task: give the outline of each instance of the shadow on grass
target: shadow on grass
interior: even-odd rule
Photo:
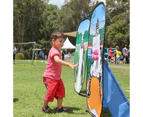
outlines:
[[[111,115],[109,110],[106,108],[102,110],[102,112],[101,117],[112,117],[112,115]]]
[[[13,102],[17,102],[19,99],[18,98],[14,98],[13,101]]]
[[[55,114],[66,113],[70,114],[74,114],[79,115],[77,114],[82,115],[84,114],[84,115],[88,113],[91,114],[86,110],[83,112],[75,112],[73,111],[78,111],[82,109],[75,107],[63,107],[69,110],[68,112],[57,112],[57,108],[52,109],[52,112],[48,113],[49,114],[53,114],[51,115]],[[112,117],[112,115],[111,115],[109,110],[105,108],[105,109],[102,110],[102,112],[101,117]]]
[[[85,114],[87,112],[81,112],[77,113],[79,112],[75,112],[73,111],[78,111],[82,109],[75,107],[63,107],[69,111],[64,112],[66,111],[61,112],[57,112],[57,108],[54,108],[52,112],[50,114],[64,113],[63,112],[65,113],[72,114]]]
[[[86,110],[82,112],[75,112],[73,111],[78,111],[82,109],[75,107],[63,107],[69,110],[70,111],[66,113],[73,114],[85,114],[89,112]],[[112,116],[109,110],[107,109],[109,108],[104,108],[102,111],[101,117],[112,117]],[[57,108],[54,109],[55,113],[59,113],[55,111],[58,109]]]

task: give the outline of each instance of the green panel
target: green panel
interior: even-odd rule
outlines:
[[[83,20],[79,25],[76,38],[76,46],[75,55],[75,59],[74,63],[76,64],[80,64],[79,59],[80,61],[80,57],[83,57],[83,63],[81,71],[81,74],[79,78],[78,76],[78,72],[79,66],[75,68],[74,74],[75,80],[75,89],[76,91],[79,84],[80,90],[81,91],[76,93],[82,93],[84,92],[84,96],[86,93],[86,85],[84,81],[87,81],[83,79],[86,79],[87,73],[86,69],[87,67],[86,68],[87,56],[88,41],[89,33],[89,25],[90,23],[88,19],[85,20]],[[83,53],[81,54],[80,52],[83,46],[84,50],[83,48]],[[80,55],[84,54],[83,55],[83,56]],[[80,81],[77,80],[79,79]],[[82,83],[77,83],[80,82]]]

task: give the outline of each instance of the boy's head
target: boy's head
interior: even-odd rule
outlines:
[[[64,36],[63,32],[59,31],[54,31],[51,35],[51,39],[54,39],[55,40],[59,38],[64,38]]]
[[[62,47],[64,43],[64,36],[63,32],[59,31],[55,31],[51,34],[51,38],[53,46],[54,47],[58,49]]]
[[[119,48],[119,46],[116,46],[117,51]]]

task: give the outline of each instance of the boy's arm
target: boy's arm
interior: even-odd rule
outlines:
[[[75,65],[67,62],[60,59],[59,56],[55,55],[57,56],[54,56],[54,58],[55,62],[65,66],[67,66],[73,69],[75,69],[73,68],[77,66],[77,64],[75,64]]]

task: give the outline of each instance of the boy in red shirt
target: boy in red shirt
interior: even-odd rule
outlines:
[[[66,62],[62,60],[60,51],[58,50],[63,46],[64,42],[64,37],[63,39],[64,34],[62,32],[58,31],[54,31],[51,36],[52,42],[52,47],[49,52],[48,59],[48,63],[45,69],[45,71],[43,75],[43,82],[45,85],[47,89],[47,92],[44,97],[44,103],[42,109],[43,112],[48,113],[52,111],[48,105],[49,102],[53,102],[54,98],[58,99],[57,100],[57,111],[59,112],[63,112],[63,111],[67,112],[68,110],[62,106],[62,101],[65,96],[65,88],[61,78],[62,65],[67,66],[73,69],[77,66],[70,63]]]
[[[113,55],[112,54],[112,47],[110,47],[108,53],[108,63],[111,63],[111,59]]]

